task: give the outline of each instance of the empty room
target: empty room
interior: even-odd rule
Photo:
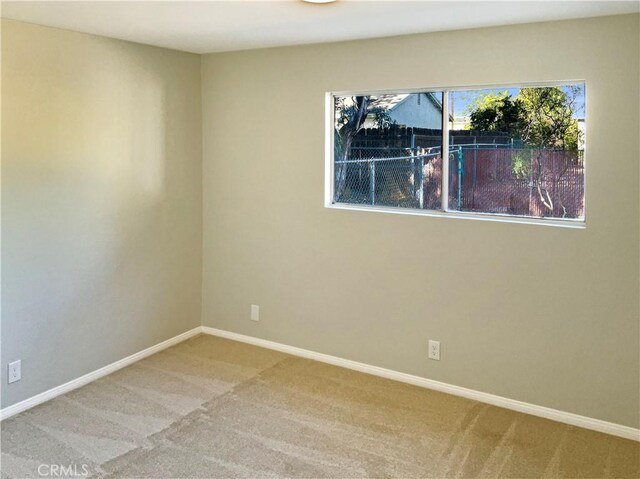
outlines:
[[[640,478],[640,1],[521,1],[227,0],[223,1],[3,1],[0,6],[0,139],[1,165],[0,478],[9,479],[54,477],[303,479]]]

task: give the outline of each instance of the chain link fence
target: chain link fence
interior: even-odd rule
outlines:
[[[582,152],[548,149],[528,149],[499,143],[484,144],[475,142],[471,144],[454,144],[449,149],[449,210],[542,217],[581,218],[584,214],[584,165]],[[442,162],[440,146],[410,148],[386,147],[359,147],[351,149],[348,159],[335,161],[335,202],[426,209],[441,209]]]
[[[348,160],[335,161],[335,197],[337,202],[344,203],[431,209],[439,207],[442,164],[440,148],[386,148],[363,147],[352,148]]]

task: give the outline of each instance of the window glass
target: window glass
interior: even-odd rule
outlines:
[[[495,88],[394,93],[333,95],[333,178],[331,203],[337,203],[428,210],[557,219],[584,219],[585,203],[584,193],[585,105],[585,84],[559,84],[554,86]],[[443,156],[449,159],[443,164]]]
[[[585,139],[584,106],[585,100],[584,89],[582,85],[453,91],[449,92],[449,210],[550,218],[584,218],[584,155]]]
[[[334,202],[411,208],[436,209],[441,208],[442,160],[442,92],[423,92],[407,94],[386,94],[366,96],[334,96],[334,175]]]

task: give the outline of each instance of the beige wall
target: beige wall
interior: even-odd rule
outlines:
[[[639,303],[639,16],[614,17],[429,34],[375,40],[207,55],[203,59],[204,257],[203,324],[217,327],[634,427],[640,426]],[[587,87],[587,226],[586,230],[324,209],[324,94],[333,91],[496,84],[585,79]],[[442,361],[426,360],[428,338],[442,341]],[[250,303],[261,305],[261,322],[249,321]]]
[[[200,56],[76,33],[2,20],[2,407],[9,405],[132,354],[200,324],[201,280],[201,131]],[[6,362],[21,358],[23,380],[6,386]]]
[[[199,56],[11,21],[2,20],[2,408],[37,394],[200,324],[202,216],[204,220],[204,276],[201,323],[634,427],[640,427],[639,228],[639,16],[635,15],[410,36],[387,39],[209,55],[203,57],[201,104]],[[589,146],[587,154],[587,230],[324,209],[323,205],[324,169],[324,93],[330,91],[452,86],[585,79],[586,83]],[[22,358],[23,380],[6,387],[6,363]],[[428,338],[442,341],[442,361],[426,360]],[[261,304],[261,322],[249,322],[249,304]]]

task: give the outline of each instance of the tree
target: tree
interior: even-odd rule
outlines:
[[[511,137],[517,137],[523,125],[524,113],[522,104],[519,99],[515,99],[505,91],[501,93],[490,93],[480,98],[476,99],[474,107],[470,114],[470,127],[474,130],[498,132],[508,133]]]
[[[554,197],[555,186],[568,170],[577,155],[564,153],[561,158],[552,159],[548,156],[558,153],[547,153],[546,149],[550,149],[577,152],[580,134],[577,120],[573,118],[576,107],[576,100],[580,90],[578,86],[571,86],[564,90],[558,87],[532,88],[522,88],[518,95],[525,113],[522,132],[522,139],[525,144],[534,146],[528,167],[532,185],[535,189],[543,206],[554,215],[556,207],[566,213],[564,206]]]
[[[576,85],[564,88],[557,87],[523,88],[515,98],[506,91],[499,93],[491,92],[475,100],[470,115],[470,128],[476,130],[508,133],[511,137],[522,141],[527,145],[538,148],[558,148],[564,150],[578,150],[579,134],[577,120],[573,118],[576,108],[576,100],[581,88]]]
[[[539,148],[558,148],[564,150],[578,150],[578,136],[579,132],[576,119],[573,118],[575,110],[579,87],[572,86],[566,91],[558,87],[532,88],[524,88],[519,91],[518,98],[522,104],[524,115],[523,122],[522,139],[526,144],[530,144]]]
[[[561,160],[556,153],[550,153],[548,149],[577,152],[580,138],[578,123],[574,116],[576,109],[577,98],[581,90],[579,86],[563,87],[522,88],[515,98],[506,91],[496,94],[490,93],[476,100],[470,115],[470,128],[484,131],[499,131],[507,133],[513,138],[521,141],[530,148],[514,153],[511,158],[511,165],[514,176],[521,179],[529,178],[531,188],[536,190],[541,204],[553,214],[557,209],[564,210],[554,197],[555,186],[560,178],[566,173],[577,155],[573,154],[562,154]]]
[[[339,97],[335,98],[334,157],[337,162],[335,189],[335,199],[339,200],[344,192],[346,184],[348,160],[350,156],[352,143],[357,135],[362,129],[368,116],[372,116],[377,127],[389,127],[396,123],[390,119],[387,110],[371,105],[371,96],[355,96],[353,97]]]

